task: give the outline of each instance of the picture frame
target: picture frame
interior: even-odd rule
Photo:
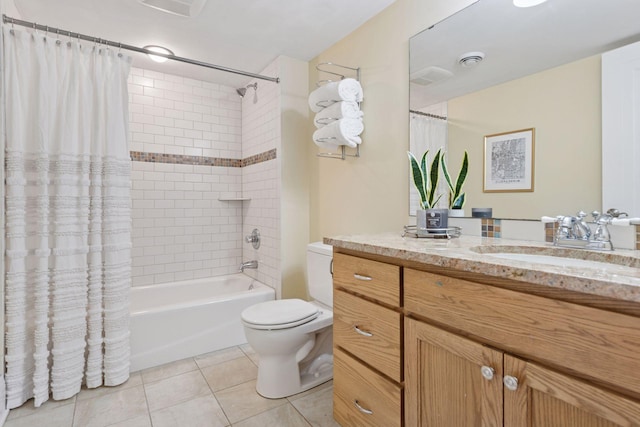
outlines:
[[[494,192],[534,192],[534,162],[535,128],[517,130],[484,136],[484,172],[483,192],[489,193]]]

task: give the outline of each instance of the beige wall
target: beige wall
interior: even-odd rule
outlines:
[[[492,207],[494,216],[500,218],[527,218],[538,219],[544,215],[552,216],[570,214],[583,210],[588,213],[601,208],[601,166],[600,55],[591,57],[451,100],[448,104],[449,140],[448,151],[453,163],[462,158],[464,150],[468,149],[470,161],[469,174],[465,187],[467,195],[466,207]],[[483,193],[484,135],[535,127],[535,192],[513,193]]]
[[[362,69],[361,81],[364,89],[363,109],[365,130],[362,136],[361,157],[339,160],[314,157],[319,150],[312,146],[309,158],[310,196],[310,241],[318,240],[325,236],[388,231],[401,232],[403,225],[408,223],[408,163],[406,153],[408,149],[408,41],[411,36],[470,4],[474,0],[397,0],[396,2],[345,38],[312,60],[309,65],[310,91],[314,89],[319,76],[314,66],[319,62],[332,62]],[[310,117],[308,128],[308,145],[314,128]]]

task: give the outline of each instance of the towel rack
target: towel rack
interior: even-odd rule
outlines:
[[[323,62],[317,64],[315,68],[320,73],[320,77],[326,77],[320,79],[316,82],[316,86],[318,87],[331,82],[341,80],[348,77],[354,78],[360,82],[360,67],[355,68],[330,62]],[[355,152],[349,153],[345,145],[341,145],[338,153],[325,152],[327,153],[316,153],[317,157],[331,158],[344,160],[348,157],[360,157],[360,143],[355,147]],[[362,103],[358,102],[358,106]],[[325,107],[329,105],[322,105]]]

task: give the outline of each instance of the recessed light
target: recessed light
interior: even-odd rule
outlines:
[[[143,47],[145,49],[149,51],[155,52],[167,55],[174,55],[174,53],[170,50],[166,48],[160,46],[154,45],[148,45]],[[156,62],[161,63],[165,62],[169,59],[168,58],[161,56],[150,54],[146,54],[150,57],[149,58]]]
[[[485,54],[482,52],[477,51],[475,52],[468,52],[462,55],[458,58],[458,62],[461,66],[466,68],[470,68],[474,67],[484,60]]]
[[[513,0],[513,4],[517,7],[525,8],[530,7],[536,6],[543,3],[547,1],[548,0]]]

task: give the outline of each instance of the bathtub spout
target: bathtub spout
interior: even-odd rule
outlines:
[[[258,268],[258,261],[256,260],[250,260],[252,261],[243,262],[240,266],[239,271],[242,272],[247,268],[256,269]]]

